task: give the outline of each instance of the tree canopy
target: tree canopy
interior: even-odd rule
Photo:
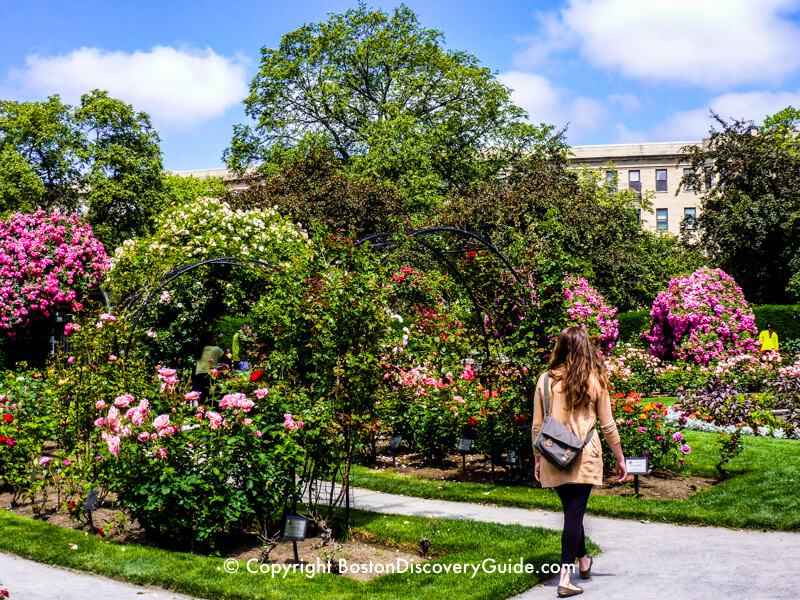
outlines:
[[[683,149],[694,171],[685,178],[685,183],[703,191],[701,212],[697,222],[701,243],[713,266],[721,268],[735,278],[750,302],[761,304],[784,304],[790,299],[786,289],[792,274],[800,268],[800,157],[796,139],[799,112],[790,107],[766,119],[763,127],[757,127],[753,121],[736,119],[727,121],[712,113],[720,129],[711,129],[709,139],[701,146]]]
[[[288,153],[305,155],[310,148],[330,147],[349,170],[361,174],[370,174],[399,186],[415,204],[428,205],[453,186],[467,184],[499,172],[524,153],[536,151],[552,128],[527,125],[524,111],[509,102],[510,91],[470,53],[445,49],[443,33],[422,27],[413,12],[402,5],[390,15],[380,10],[368,10],[362,2],[357,8],[331,16],[327,22],[307,25],[283,36],[278,49],[263,48],[260,70],[251,83],[249,96],[244,100],[246,114],[256,121],[254,125],[235,125],[231,145],[223,155],[229,167],[240,172],[255,164],[265,174],[283,163]]]
[[[42,102],[22,102],[0,101],[0,213],[61,209],[68,212],[79,209],[85,213],[97,236],[106,245],[115,246],[127,238],[149,231],[153,217],[162,205],[163,172],[159,139],[146,113],[136,111],[129,105],[108,96],[106,92],[96,90],[82,96],[80,106],[65,105],[57,94]]]
[[[541,160],[534,157],[522,162],[503,179],[477,183],[452,194],[438,211],[438,222],[477,232],[512,252],[519,252],[519,247],[543,268],[588,278],[607,300],[624,311],[649,306],[656,295],[676,273],[694,270],[700,263],[699,257],[672,236],[663,236],[643,229],[636,210],[652,210],[648,196],[641,199],[631,190],[613,190],[613,184],[606,183],[600,171],[585,168],[579,171],[572,169],[566,159]]]

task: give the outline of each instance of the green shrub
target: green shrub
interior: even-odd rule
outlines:
[[[650,323],[650,310],[641,310],[617,314],[619,335],[619,342],[625,342],[638,343],[640,340],[639,334],[648,330]]]
[[[800,338],[800,305],[761,305],[753,308],[756,326],[759,332],[766,329],[768,324],[772,325],[774,331],[778,334],[781,344],[786,340]]]
[[[224,349],[228,349],[232,348],[233,335],[246,323],[252,323],[252,320],[247,317],[229,316],[223,316],[214,324],[214,330],[218,335],[218,345]]]

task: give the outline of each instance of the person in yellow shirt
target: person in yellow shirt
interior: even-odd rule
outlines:
[[[759,339],[761,349],[761,353],[776,351],[778,351],[778,336],[772,329],[771,324],[768,324],[766,330],[760,332]]]

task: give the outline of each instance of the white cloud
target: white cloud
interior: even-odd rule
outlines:
[[[60,56],[29,55],[24,69],[15,70],[9,75],[13,85],[27,95],[49,96],[58,93],[69,103],[77,103],[81,95],[95,89],[107,90],[111,96],[133,105],[134,109],[147,112],[162,126],[186,127],[221,115],[232,105],[241,101],[248,91],[244,59],[238,58],[234,60],[214,53],[212,49],[200,50],[155,46],[148,52],[110,52],[95,48],[81,48]]]
[[[512,71],[499,74],[498,79],[512,90],[511,101],[528,112],[530,122],[551,124],[560,129],[569,124],[570,137],[582,131],[593,131],[601,128],[608,117],[608,110],[604,103],[590,98],[582,97],[569,98],[569,91],[553,86],[548,79],[537,74]]]
[[[758,91],[743,93],[727,93],[711,99],[707,106],[687,111],[679,111],[670,116],[667,120],[650,129],[646,137],[653,141],[665,141],[698,140],[707,137],[712,124],[719,130],[719,125],[710,118],[709,108],[725,120],[736,119],[752,120],[759,125],[766,116],[774,114],[790,105],[800,107],[800,89],[796,92],[774,92]]]
[[[547,54],[568,47],[577,47],[583,60],[598,67],[619,69],[624,75],[656,81],[667,81],[713,87],[750,82],[773,82],[800,71],[800,26],[786,17],[800,10],[800,1],[792,0],[569,0],[568,6],[559,12],[540,17],[543,24],[540,39],[517,57],[519,66],[532,66]]]

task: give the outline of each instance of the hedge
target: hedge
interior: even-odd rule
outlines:
[[[252,324],[252,319],[247,317],[229,316],[222,316],[215,324],[214,330],[218,336],[218,345],[224,349],[231,349],[233,337],[238,330],[246,323]]]
[[[778,335],[781,342],[800,338],[800,305],[764,305],[752,307],[754,313],[756,326],[759,332],[767,328],[767,324],[771,324]],[[617,314],[616,317],[619,321],[619,340],[623,342],[640,342],[639,334],[648,330],[650,323],[650,311],[643,310]]]
[[[648,330],[650,323],[650,310],[642,310],[616,314],[619,323],[618,327],[619,331],[619,341],[635,343],[641,341],[639,334]]]
[[[800,338],[800,305],[763,305],[753,307],[756,326],[759,332],[767,328],[768,323],[772,325],[773,329],[778,335],[779,341]]]

